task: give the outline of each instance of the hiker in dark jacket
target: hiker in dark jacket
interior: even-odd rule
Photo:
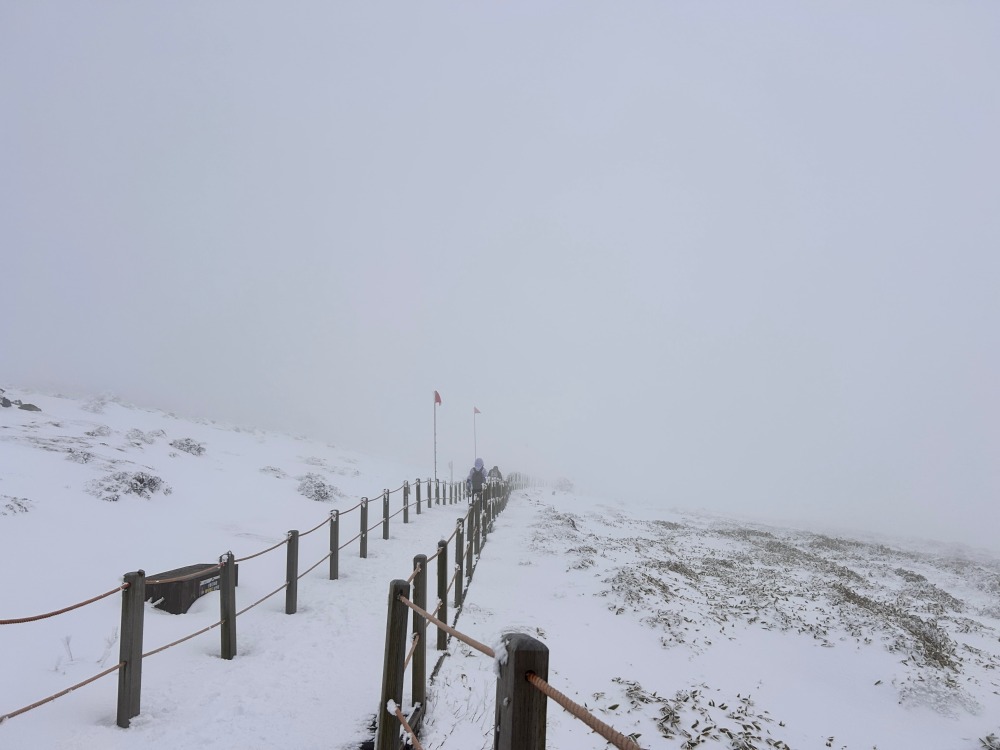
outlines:
[[[471,496],[481,495],[483,486],[486,481],[486,471],[484,465],[483,459],[476,457],[474,466],[470,471],[466,482],[468,494]]]
[[[503,478],[501,473],[497,465],[494,465],[489,471],[487,475],[488,480],[492,482],[502,482]]]

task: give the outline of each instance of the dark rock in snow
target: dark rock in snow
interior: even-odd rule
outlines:
[[[12,405],[11,401],[5,397],[1,398],[0,399],[0,406],[5,407],[11,407]]]
[[[40,412],[42,410],[34,404],[26,403],[28,404],[21,403],[18,408],[23,410],[36,412]]]

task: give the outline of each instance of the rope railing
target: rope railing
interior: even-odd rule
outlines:
[[[219,620],[213,624],[165,645],[142,654],[143,659],[159,653],[209,631],[224,624],[225,620]]]
[[[309,568],[299,575],[297,576],[297,580],[300,580],[306,575],[315,569],[321,564],[326,561],[332,556],[332,552],[329,552],[325,555],[317,562]]]
[[[359,533],[343,544],[339,546],[338,551],[341,551],[354,542],[361,538],[361,534]]]
[[[387,710],[397,718],[401,725],[408,734],[414,750],[423,750],[423,749],[417,738],[415,733],[407,721],[401,710],[395,702],[390,700],[386,706]]]
[[[606,740],[620,750],[641,750],[641,748],[635,741],[619,732],[593,715],[589,710],[573,701],[550,685],[538,675],[532,672],[527,672],[526,678],[532,685]]]
[[[299,534],[300,539],[314,532],[319,529],[328,524],[331,520],[330,516],[327,516],[323,521],[318,524],[307,531],[303,532]]]
[[[470,637],[441,621],[433,615],[412,602],[406,596],[400,596],[399,599],[403,604],[419,614],[437,627],[473,648],[490,657],[494,659],[496,655],[493,649]]]
[[[405,507],[401,508],[394,513],[387,518],[391,519],[397,516],[402,513],[405,509]]]
[[[237,558],[233,561],[237,563],[253,559],[263,555],[280,547],[288,542],[288,537],[285,538],[272,546],[253,554],[241,558]]]
[[[447,587],[447,592],[450,593],[453,587],[460,572],[460,568],[456,565],[454,566],[454,570],[453,574]]]
[[[273,591],[236,613],[237,618],[240,615],[257,606],[288,587],[288,583],[286,582]]]
[[[0,716],[0,724],[10,719],[51,702],[95,681],[100,678],[117,671],[125,665],[125,662],[120,662],[114,666],[103,671],[87,679],[61,691],[22,708]]]
[[[374,530],[378,528],[383,524],[382,520],[379,520],[378,522],[366,530],[366,533],[369,533]]]
[[[4,619],[0,620],[0,625],[5,625],[20,624],[42,620],[63,614],[96,602],[121,591],[127,588],[127,584],[123,584],[109,591],[81,602],[54,611],[32,616],[17,618]]]
[[[405,671],[409,664],[420,640],[419,633],[413,633],[410,648],[404,660],[403,670]]]
[[[407,583],[413,584],[412,583],[420,572],[423,566],[417,565],[407,580]]]

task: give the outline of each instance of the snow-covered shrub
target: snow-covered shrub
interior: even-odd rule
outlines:
[[[309,473],[299,478],[300,482],[298,486],[298,492],[308,498],[317,501],[329,501],[338,497],[343,497],[343,493],[338,488],[325,482],[322,477],[314,473]]]
[[[139,429],[133,428],[126,433],[126,438],[128,442],[137,447],[142,447],[143,444],[150,445],[154,444],[157,438],[166,436],[164,430],[156,430],[145,433]]]
[[[92,480],[85,485],[87,492],[105,501],[114,502],[118,501],[122,495],[131,494],[147,499],[157,492],[167,495],[171,494],[172,488],[159,477],[145,472],[126,472],[122,471],[110,474],[100,479]]]
[[[111,435],[111,428],[105,425],[97,425],[95,428],[85,433],[87,436],[94,437],[105,437]]]
[[[92,460],[93,456],[90,452],[76,449],[70,448],[67,454],[66,459],[70,461],[83,464],[88,463]]]
[[[205,452],[205,448],[203,444],[189,438],[185,438],[181,439],[177,439],[170,442],[170,446],[195,456],[202,456]]]
[[[271,475],[278,479],[284,478],[288,475],[280,468],[268,465],[260,469],[260,472]]]

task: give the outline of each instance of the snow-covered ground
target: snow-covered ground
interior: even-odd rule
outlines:
[[[550,683],[644,747],[943,748],[975,750],[1000,726],[1000,561],[970,550],[823,535],[664,509],[671,499],[628,500],[535,488],[515,493],[485,546],[456,625],[477,640],[494,645],[511,629],[537,636],[550,648]],[[8,389],[7,397],[35,403],[42,411],[0,410],[0,564],[4,573],[0,620],[47,612],[115,588],[125,572],[141,568],[151,574],[194,563],[211,562],[230,549],[240,558],[281,541],[288,529],[308,530],[329,515],[428,472],[309,440],[186,420],[104,399],[81,401]],[[116,681],[114,674],[0,725],[0,748],[26,748],[355,748],[368,738],[379,699],[388,583],[409,576],[414,554],[431,554],[465,512],[463,505],[444,505],[392,522],[389,541],[372,531],[368,559],[359,559],[355,542],[340,555],[340,580],[328,581],[324,564],[300,581],[297,615],[285,615],[281,593],[238,618],[238,657],[220,659],[217,629],[144,660],[141,713],[127,730],[115,727]],[[0,715],[73,685],[116,662],[120,607],[117,595],[69,613],[34,623],[0,626]],[[422,740],[426,750],[491,748],[495,683],[492,660],[453,640],[430,692]],[[210,592],[184,616],[169,615],[147,604],[144,641],[147,652],[217,621],[218,595]],[[236,606],[243,608],[283,584],[284,550],[241,562]],[[547,745],[554,750],[605,747],[605,741],[550,702]],[[301,540],[301,570],[327,554],[327,536],[318,532]],[[345,516],[341,542],[356,534],[357,512]],[[376,501],[369,524],[381,515]]]

